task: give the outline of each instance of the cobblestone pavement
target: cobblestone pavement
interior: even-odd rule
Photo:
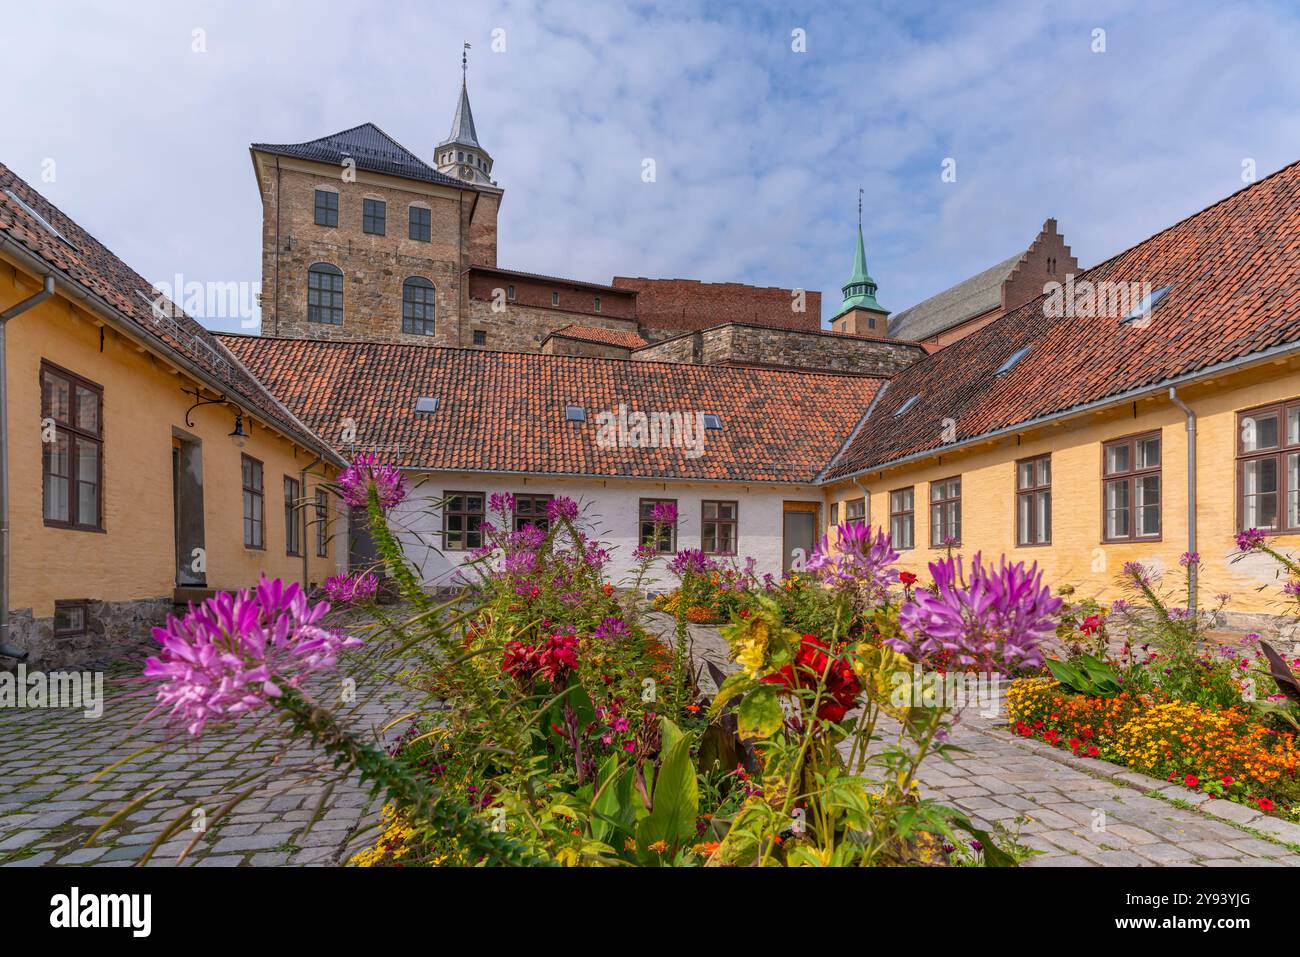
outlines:
[[[924,794],[968,812],[974,823],[986,828],[999,821],[1022,843],[1042,852],[1024,866],[1300,866],[1300,853],[1270,838],[1296,827],[1260,814],[1244,806],[1208,797],[1105,762],[1078,758],[1040,743],[1022,740],[1001,729],[1004,717],[982,717],[969,710],[953,734],[952,743],[966,750],[951,763],[932,759],[923,764],[919,776]],[[691,626],[693,654],[729,671],[732,667],[725,642],[711,626]],[[671,641],[672,621],[660,614],[651,618],[650,625]]]
[[[104,716],[91,721],[78,710],[0,708],[0,866],[73,865],[131,866],[178,817],[186,819],[149,860],[147,866],[174,866],[184,852],[183,866],[284,865],[337,865],[374,838],[379,800],[371,798],[354,777],[346,777],[305,744],[286,745],[281,737],[266,738],[268,725],[247,723],[242,731],[212,729],[195,742],[167,733],[156,720],[137,727],[152,707],[152,696],[137,694],[140,682],[119,676],[106,679]],[[343,705],[339,675],[311,688],[319,701],[335,701],[334,710],[353,733],[374,735],[404,711],[401,694],[382,682],[357,678],[355,700]],[[143,801],[86,847],[87,837],[119,811],[143,797]],[[219,821],[218,810],[248,789],[250,794]],[[196,831],[194,811],[197,807],[210,826]],[[150,744],[156,748],[131,759],[131,755]],[[130,758],[92,781],[115,762]]]

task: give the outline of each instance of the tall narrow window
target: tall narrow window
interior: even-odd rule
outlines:
[[[339,325],[343,325],[343,274],[338,268],[328,263],[315,263],[308,269],[308,307],[307,316],[308,322]]]
[[[866,520],[866,497],[859,498],[847,500],[845,504],[845,523],[860,523]]]
[[[422,277],[410,277],[403,283],[402,332],[410,334],[432,336],[435,330],[435,288],[432,282]]]
[[[45,524],[60,527],[90,530],[102,530],[102,456],[103,436],[101,424],[102,390],[100,386],[43,362],[40,371],[42,397],[42,418],[54,422],[53,434],[42,446],[43,512]]]
[[[323,489],[318,488],[315,492],[315,531],[316,553],[318,557],[328,557],[329,531],[328,512],[328,493]]]
[[[552,291],[552,306],[559,306],[559,295],[558,291]]]
[[[902,549],[914,548],[915,513],[914,488],[908,487],[890,492],[890,526],[892,542],[895,548]]]
[[[639,534],[639,541],[641,545],[653,545],[659,553],[668,554],[676,552],[676,523],[661,528],[659,540],[655,541],[654,529],[655,525],[651,513],[655,505],[661,502],[668,502],[676,506],[676,499],[641,499],[639,506],[640,529]]]
[[[1051,544],[1051,459],[1050,454],[1017,461],[1016,468],[1017,545],[1023,546]]]
[[[286,554],[296,556],[302,554],[302,537],[301,528],[303,512],[300,501],[301,489],[300,481],[287,475],[284,479],[284,518]]]
[[[931,546],[936,548],[960,545],[961,539],[961,481],[960,476],[930,483],[931,522],[930,527]]]
[[[1161,532],[1161,435],[1156,432],[1126,438],[1107,443],[1103,447],[1103,541],[1150,540],[1159,539]]]
[[[431,242],[431,210],[423,207],[411,206],[409,210],[409,239],[418,241]]]
[[[244,454],[241,458],[242,473],[244,545],[249,548],[261,549],[265,547],[264,538],[264,502],[263,463]]]
[[[737,554],[738,526],[738,503],[734,501],[702,501],[702,550],[705,554],[718,555],[733,555]]]
[[[314,193],[314,224],[329,227],[338,227],[339,197],[337,193],[329,190],[316,189]]]
[[[484,494],[480,492],[461,492],[452,491],[444,493],[445,504],[443,514],[444,547],[449,550],[469,550],[482,547],[482,533],[481,528],[484,517]]]
[[[516,532],[531,524],[543,530],[549,530],[549,519],[547,513],[547,505],[554,497],[549,494],[515,494],[516,505],[514,521]]]
[[[363,199],[363,232],[368,234],[385,235],[386,231],[386,204],[383,200]]]
[[[1243,530],[1251,528],[1277,532],[1300,532],[1300,400],[1238,413],[1237,472],[1239,529]]]

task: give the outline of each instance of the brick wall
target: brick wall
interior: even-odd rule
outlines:
[[[804,291],[802,312],[795,311],[795,290],[774,287],[758,287],[735,283],[704,283],[694,280],[615,277],[612,282],[614,287],[637,291],[637,316],[647,339],[658,338],[663,334],[706,329],[729,321],[781,328],[790,328],[817,331],[821,322],[821,292]],[[659,332],[660,336],[648,333]]]
[[[925,356],[925,351],[918,346],[885,339],[874,339],[823,332],[817,333],[728,323],[718,328],[683,335],[634,351],[633,359],[739,365],[773,366],[878,376],[890,376]]]
[[[564,355],[619,359],[629,359],[631,354],[631,348],[564,337],[552,336],[546,340],[541,352],[548,355]]]
[[[501,311],[495,311],[493,299],[474,297],[470,299],[469,321],[463,345],[474,346],[473,333],[477,331],[486,334],[481,347],[498,351],[540,352],[543,340],[552,332],[575,323],[623,332],[637,332],[635,320],[606,316],[595,316],[567,311],[546,306],[536,306],[507,301]]]

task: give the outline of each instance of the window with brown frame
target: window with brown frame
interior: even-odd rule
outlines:
[[[1021,460],[1016,463],[1017,546],[1049,545],[1052,539],[1051,534],[1051,456],[1049,454]]]
[[[302,539],[301,522],[303,515],[300,502],[301,488],[299,480],[285,475],[284,480],[284,510],[286,554],[295,556],[302,555]]]
[[[245,547],[260,549],[265,548],[264,531],[264,471],[262,462],[247,455],[241,455],[242,479],[244,543]]]
[[[54,637],[58,639],[66,639],[84,636],[87,630],[87,602],[83,600],[69,601],[59,600],[55,602],[53,623]]]
[[[931,517],[930,528],[931,546],[935,548],[957,546],[961,541],[961,478],[958,476],[930,483],[930,499]]]
[[[898,549],[910,549],[914,547],[915,516],[914,487],[908,487],[890,492],[890,532],[893,546]]]
[[[444,491],[445,503],[443,510],[443,525],[444,547],[449,550],[470,550],[482,547],[482,533],[481,528],[484,517],[484,492]]]
[[[515,494],[515,529],[519,530],[530,524],[544,531],[549,530],[549,519],[547,513],[547,504],[553,500],[553,494]]]
[[[641,545],[655,545],[657,551],[662,554],[669,554],[676,551],[676,522],[662,528],[658,542],[654,543],[654,522],[651,516],[651,512],[655,505],[661,502],[670,502],[676,507],[676,499],[641,499],[639,506],[640,527],[639,540]]]
[[[865,521],[867,510],[867,505],[865,496],[858,498],[845,501],[845,523],[860,522]]]
[[[834,502],[830,504],[828,515],[829,521],[828,523],[830,528],[835,528],[839,523],[838,519],[839,515],[839,502]]]
[[[1151,432],[1103,443],[1103,541],[1159,540],[1161,532],[1161,433]]]
[[[317,488],[314,496],[315,504],[315,531],[316,553],[318,557],[328,557],[328,546],[329,542],[328,529],[328,493],[323,489]]]
[[[702,542],[701,549],[705,554],[716,555],[733,555],[737,554],[738,528],[738,502],[704,500],[702,504]]]
[[[43,517],[46,525],[65,528],[102,531],[102,387],[51,364],[42,362],[40,372],[42,403],[42,475]]]
[[[1238,413],[1237,470],[1238,528],[1242,531],[1252,528],[1273,532],[1300,532],[1300,399]]]

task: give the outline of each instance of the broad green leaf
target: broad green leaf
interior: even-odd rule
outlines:
[[[694,836],[699,804],[698,782],[690,751],[690,742],[672,722],[666,718],[662,719],[663,741],[673,743],[666,748],[654,787],[650,814],[641,823],[638,829],[638,846],[644,851],[652,844],[663,841],[671,845]]]
[[[779,730],[783,722],[783,714],[776,688],[771,685],[760,685],[747,694],[740,704],[737,713],[739,733],[742,739],[750,737],[767,738]]]

